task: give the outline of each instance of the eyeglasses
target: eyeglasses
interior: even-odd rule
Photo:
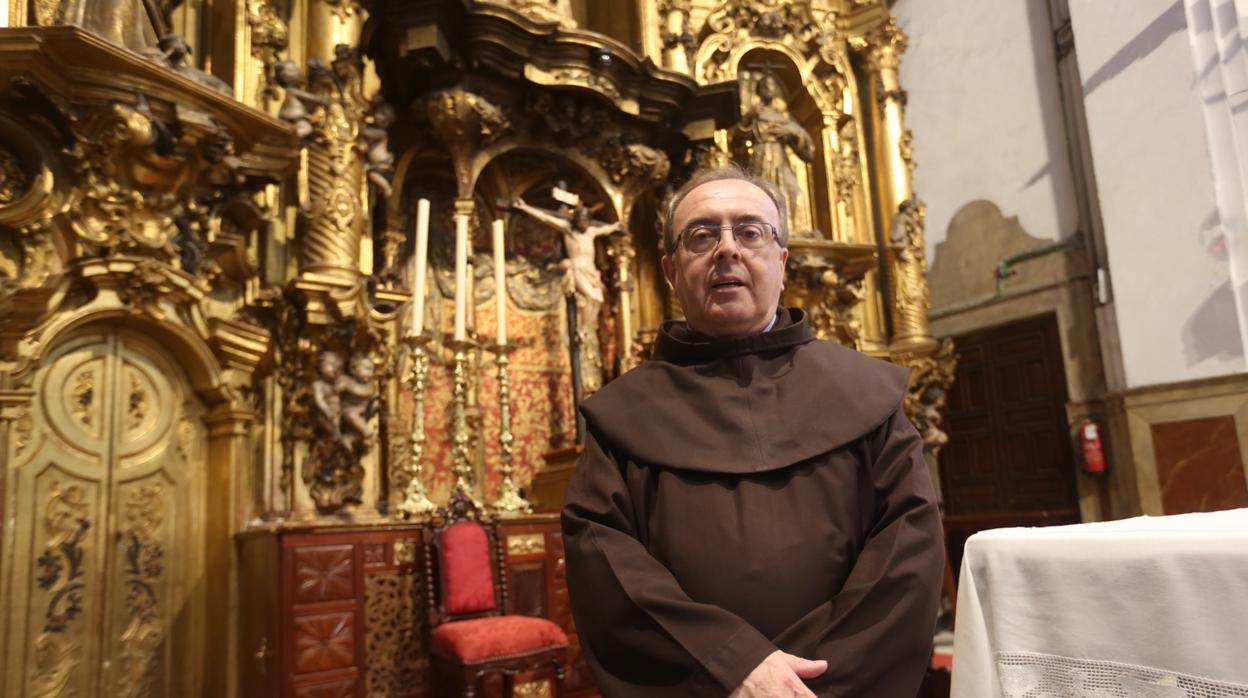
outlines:
[[[718,246],[722,239],[722,230],[731,229],[733,238],[738,246],[746,250],[755,251],[764,247],[774,239],[778,241],[778,233],[776,227],[770,224],[761,222],[741,222],[731,225],[718,226],[706,225],[699,225],[688,228],[680,233],[678,240],[690,254],[699,255],[710,252]]]

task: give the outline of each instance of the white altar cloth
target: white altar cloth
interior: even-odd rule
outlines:
[[[967,541],[960,574],[953,663],[952,698],[1102,698],[1126,696],[1177,698],[1248,697],[1248,508],[1220,512],[1153,517],[1055,527],[995,529],[976,534]]]

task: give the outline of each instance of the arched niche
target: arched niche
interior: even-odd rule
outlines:
[[[745,141],[749,139],[746,124],[754,110],[769,107],[777,113],[785,114],[805,132],[806,142],[801,145],[791,138],[784,149],[786,161],[798,188],[789,199],[790,233],[795,236],[811,233],[830,238],[834,227],[829,211],[827,192],[828,174],[825,170],[822,133],[825,121],[819,101],[803,80],[800,68],[793,61],[788,52],[759,47],[744,53],[734,67],[739,88],[743,121],[729,136],[734,158],[744,164],[759,156],[746,150]],[[767,105],[759,95],[760,83],[769,76],[778,83],[780,92]]]

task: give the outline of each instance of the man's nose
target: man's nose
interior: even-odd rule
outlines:
[[[720,240],[715,249],[715,257],[717,260],[722,259],[737,259],[741,257],[741,251],[739,247],[733,231],[731,227],[723,227],[720,232]]]

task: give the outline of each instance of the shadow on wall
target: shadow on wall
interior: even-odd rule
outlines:
[[[1182,336],[1184,355],[1189,367],[1213,358],[1224,360],[1242,358],[1244,354],[1238,331],[1237,312],[1232,286],[1229,280],[1215,288],[1213,292],[1196,310],[1183,325]],[[1248,292],[1247,288],[1240,293]]]
[[[1084,81],[1083,90],[1085,96],[1089,96],[1098,88],[1122,72],[1132,64],[1153,52],[1172,34],[1183,31],[1187,27],[1182,0],[1177,0],[1139,33],[1121,48]]]
[[[992,296],[996,287],[996,269],[1003,258],[1054,242],[1053,240],[1033,237],[1020,225],[1017,216],[1006,217],[997,205],[988,200],[976,200],[963,205],[950,220],[945,240],[937,244],[930,264],[928,276],[932,307],[937,311],[957,304]],[[1067,271],[1060,254],[1040,258],[1016,268],[1005,286],[1011,289],[1022,288],[1033,284],[1054,281],[1063,277]]]

